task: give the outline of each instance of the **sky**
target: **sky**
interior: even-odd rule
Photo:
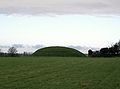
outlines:
[[[49,46],[78,46],[95,47],[97,48],[109,46],[120,40],[120,1],[118,0],[0,0],[0,45],[22,44],[27,44],[32,45],[39,44]]]

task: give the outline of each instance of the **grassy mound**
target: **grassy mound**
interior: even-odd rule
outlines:
[[[33,56],[49,56],[53,57],[51,56],[64,57],[83,57],[86,55],[82,53],[77,50],[73,49],[74,48],[62,47],[57,46],[53,46],[51,47],[47,47],[40,49],[33,53]]]

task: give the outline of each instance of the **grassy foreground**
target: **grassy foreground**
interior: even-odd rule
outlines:
[[[0,89],[120,89],[120,58],[89,58],[61,57],[22,57],[16,58],[18,57],[13,58],[7,57],[1,57],[0,60]]]

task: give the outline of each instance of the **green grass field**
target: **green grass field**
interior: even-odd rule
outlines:
[[[0,89],[120,89],[120,58],[100,58],[74,57],[29,57],[16,57],[12,58],[8,57],[1,57],[0,60]]]

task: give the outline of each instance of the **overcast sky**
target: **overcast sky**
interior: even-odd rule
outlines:
[[[22,44],[29,44],[31,45],[40,44],[49,46],[54,45],[63,45],[61,46],[70,45],[79,45],[83,46],[100,47],[110,46],[112,44],[116,42],[120,39],[120,0],[0,0],[0,44],[4,45],[8,44],[17,44],[15,43]]]

